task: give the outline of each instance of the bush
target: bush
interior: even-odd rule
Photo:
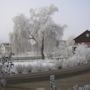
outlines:
[[[20,74],[21,73],[23,73],[25,66],[21,65],[17,65],[16,68],[16,72]]]
[[[24,66],[24,72],[22,73],[26,73],[26,74],[31,72],[32,68],[32,66],[30,65],[26,65],[28,66]]]

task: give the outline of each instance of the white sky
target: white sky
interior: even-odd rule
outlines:
[[[78,35],[87,29],[89,29],[90,31],[90,0],[0,0],[0,42],[10,41],[9,40],[9,32],[12,32],[13,30],[13,20],[11,19],[15,18],[13,17],[21,13],[25,14],[25,15],[29,16],[29,9],[32,8],[37,8],[45,6],[49,6],[49,5],[53,4],[59,8],[59,12],[55,14],[55,17],[54,18],[56,22],[62,25],[66,24],[68,26],[65,30],[64,32],[64,36],[63,39],[66,39],[70,37],[71,36],[76,36]]]

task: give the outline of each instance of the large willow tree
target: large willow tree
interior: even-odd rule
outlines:
[[[16,52],[23,52],[27,49],[24,49],[28,47],[25,47],[29,45],[27,45],[29,40],[31,40],[31,42],[33,45],[36,44],[39,46],[36,48],[39,48],[41,53],[42,59],[46,58],[45,57],[44,52],[46,49],[46,48],[54,49],[51,47],[53,46],[51,45],[56,46],[58,41],[60,40],[63,35],[63,31],[64,27],[62,27],[54,22],[53,18],[52,17],[53,14],[58,11],[58,8],[53,5],[52,5],[48,7],[45,7],[37,9],[30,9],[30,17],[28,19],[23,15],[16,16],[14,19],[14,31],[11,35],[11,40],[13,44],[14,48]],[[50,42],[51,39],[52,39],[54,40]],[[54,44],[52,43],[55,42]],[[36,43],[33,43],[34,42]],[[49,48],[48,47],[49,45]]]

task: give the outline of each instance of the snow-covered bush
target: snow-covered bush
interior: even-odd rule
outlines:
[[[77,45],[75,52],[75,54],[74,54],[70,57],[68,59],[64,59],[62,67],[63,65],[64,69],[65,67],[68,68],[66,67],[71,67],[82,64],[88,64],[86,63],[90,62],[90,48],[88,47],[86,47],[88,46],[84,44],[81,44]]]
[[[55,57],[59,57],[61,59],[62,58],[63,59],[67,59],[72,56],[73,56],[73,51],[74,41],[68,41],[70,42],[66,41],[61,41],[60,40],[59,45],[56,49],[55,47],[55,51],[54,49],[52,53],[54,58],[55,55]]]
[[[60,60],[54,60],[53,64],[54,62],[54,65],[55,69],[58,70],[62,68],[63,59],[62,61],[62,59]]]
[[[38,61],[33,62],[31,63],[32,69],[31,71],[34,72],[42,71],[39,69],[41,69],[40,66],[41,68],[41,63]]]
[[[32,67],[32,72],[45,71],[56,70],[55,64],[47,61],[48,60],[44,61],[40,60],[41,61],[36,61],[31,63]]]
[[[15,61],[14,66],[11,70],[11,73],[13,73],[20,74],[18,73],[26,74],[32,72],[41,72],[48,71],[61,69],[62,65],[61,67],[62,63],[62,61],[60,60],[51,60],[45,59],[47,60],[42,61],[44,60],[38,60],[37,62],[37,60],[29,62],[16,62]]]
[[[77,61],[78,59],[81,65],[82,63],[85,64],[89,62],[90,58],[90,49],[87,45],[83,44],[79,44],[76,49],[74,57],[75,56],[78,58]]]
[[[23,72],[25,68],[25,66],[23,65],[18,65],[14,68],[16,68],[16,72],[19,73],[23,73]]]
[[[25,73],[30,73],[32,69],[32,66],[30,65],[25,66],[25,69],[23,69],[27,72]]]

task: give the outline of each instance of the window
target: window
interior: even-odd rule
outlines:
[[[86,35],[87,38],[90,36],[88,32]]]

